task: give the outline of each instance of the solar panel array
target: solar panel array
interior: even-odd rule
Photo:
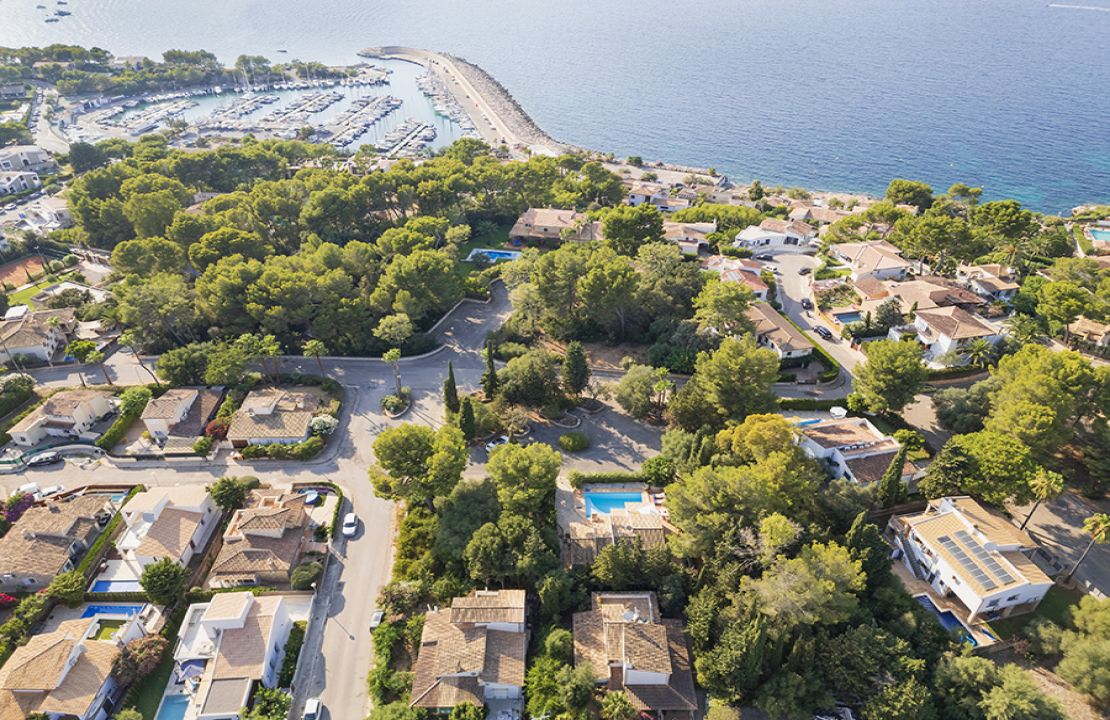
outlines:
[[[1015,580],[982,545],[965,531],[956,531],[956,537],[988,570],[1001,584],[1006,585],[1011,583]]]
[[[942,547],[952,555],[955,559],[971,576],[978,584],[986,590],[994,590],[998,585],[967,555],[965,551],[948,536],[942,536],[937,539]]]

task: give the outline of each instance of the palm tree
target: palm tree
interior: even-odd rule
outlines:
[[[1044,337],[1044,332],[1038,320],[1032,316],[1016,313],[1004,322],[1011,338],[1022,345],[1040,343]]]
[[[120,345],[128,347],[131,351],[135,359],[140,365],[152,378],[156,385],[160,385],[160,381],[156,373],[147,366],[139,353],[139,343],[135,333],[131,329],[121,334],[118,340]]]
[[[315,357],[319,371],[322,377],[324,373],[321,356],[326,355],[328,350],[325,344],[320,339],[310,339],[305,342],[301,351],[305,357]]]
[[[1035,501],[1030,511],[1022,523],[1019,529],[1024,530],[1030,519],[1042,502],[1057,498],[1064,491],[1064,477],[1058,473],[1041,468],[1029,481],[1029,486],[1033,493]]]
[[[964,348],[964,354],[972,365],[982,368],[987,366],[990,362],[993,356],[994,348],[992,344],[984,338],[975,338],[968,343]]]
[[[1110,540],[1110,515],[1103,513],[1097,513],[1084,520],[1083,528],[1090,536],[1090,540],[1083,553],[1065,577],[1065,581],[1071,580],[1077,570],[1095,544],[1102,544]]]

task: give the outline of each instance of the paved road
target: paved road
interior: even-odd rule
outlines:
[[[1088,544],[1090,536],[1082,530],[1083,521],[1096,512],[1110,512],[1110,501],[1090,499],[1070,491],[1054,501],[1042,504],[1036,511],[1026,528],[1042,547],[1052,555],[1061,571],[1066,572],[1070,570]],[[1104,596],[1110,595],[1110,545],[1095,545],[1076,573],[1075,579],[1085,591],[1096,590]],[[1031,506],[1010,508],[1018,523],[1026,517]]]

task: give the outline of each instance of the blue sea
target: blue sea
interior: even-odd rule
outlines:
[[[0,45],[75,43],[104,47],[117,54],[159,55],[165,48],[207,48],[230,62],[240,53],[341,63],[353,62],[363,46],[398,44],[448,51],[480,64],[502,82],[549,135],[573,144],[691,165],[713,166],[738,181],[751,180],[827,189],[881,192],[892,176],[924,179],[941,190],[957,180],[985,187],[987,197],[1013,196],[1039,210],[1059,213],[1086,201],[1110,201],[1110,0],[1072,0],[1076,6],[1055,6],[1042,0],[636,0],[165,0],[67,0],[72,15],[55,24],[43,23],[57,0],[0,0]]]

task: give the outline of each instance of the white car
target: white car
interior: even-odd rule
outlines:
[[[52,496],[62,492],[65,490],[65,486],[60,484],[46,487],[42,489],[40,494],[44,498]]]
[[[384,611],[380,610],[376,610],[372,615],[369,625],[370,629],[372,630],[380,626],[384,619]]]
[[[346,537],[353,537],[357,531],[358,525],[358,519],[354,512],[350,512],[345,515],[342,525],[341,533]]]
[[[493,451],[494,449],[498,447],[509,443],[509,439],[506,435],[502,435],[492,440],[485,445],[485,449],[489,452]]]
[[[319,699],[314,697],[307,700],[302,718],[302,720],[317,720],[320,716],[321,705]]]

